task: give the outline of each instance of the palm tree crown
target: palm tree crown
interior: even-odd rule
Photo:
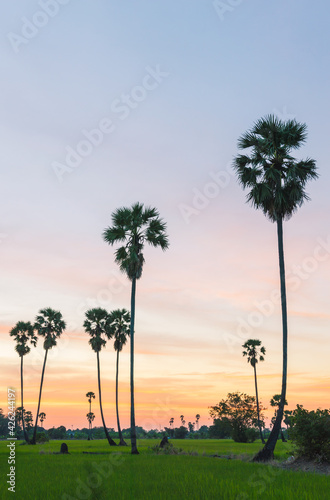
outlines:
[[[106,335],[109,339],[113,336],[110,327],[109,314],[105,309],[99,308],[95,308],[90,310],[85,313],[86,319],[83,325],[85,330],[91,337],[89,343],[95,352],[100,352],[102,348],[106,345],[106,340],[101,335]]]
[[[244,188],[251,188],[246,198],[256,209],[261,208],[264,214],[273,222],[279,219],[289,219],[294,212],[302,205],[304,201],[309,199],[304,189],[307,181],[318,177],[315,161],[309,158],[305,160],[298,161],[290,155],[291,150],[299,148],[305,143],[307,136],[305,124],[300,124],[295,120],[281,121],[272,114],[258,120],[252,129],[241,136],[238,141],[238,149],[251,149],[251,155],[238,155],[233,162],[240,182]]]
[[[261,341],[257,339],[250,339],[242,345],[243,349],[244,347],[243,356],[247,356],[247,361],[254,367],[257,362],[258,364],[258,358],[259,356],[259,361],[264,361],[264,356],[266,352],[266,349],[262,346],[260,349],[260,353],[258,353],[258,347],[261,346]]]
[[[111,312],[109,321],[111,325],[110,327],[112,336],[114,337],[114,348],[117,353],[117,351],[121,352],[124,345],[125,345],[130,334],[130,313],[125,309],[118,309]]]
[[[45,337],[44,344],[44,349],[48,350],[55,346],[58,339],[66,328],[66,323],[63,321],[61,313],[50,308],[46,308],[41,310],[40,310],[35,322],[34,327],[37,331],[39,335]]]
[[[27,322],[19,321],[10,331],[10,336],[12,336],[16,342],[15,350],[19,354],[20,358],[30,352],[30,348],[28,342],[34,346],[36,346],[37,342],[37,337],[35,336],[33,327],[31,323]]]
[[[116,210],[112,215],[112,227],[108,227],[103,233],[103,237],[105,241],[112,245],[119,242],[125,242],[125,244],[117,249],[115,253],[115,260],[118,264],[121,270],[126,273],[130,280],[141,278],[144,261],[144,257],[142,252],[144,243],[147,242],[155,247],[159,246],[164,250],[168,247],[169,243],[166,233],[166,224],[163,220],[159,218],[159,213],[155,208],[147,207],[140,203],[134,203],[131,208],[124,207]]]
[[[91,391],[87,393],[86,396],[88,399],[88,401],[91,405],[92,399],[95,399],[95,393]]]

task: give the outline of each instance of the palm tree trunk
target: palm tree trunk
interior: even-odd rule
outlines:
[[[116,405],[117,425],[120,442],[119,445],[122,446],[127,446],[127,444],[124,439],[122,433],[120,425],[119,417],[118,398],[118,384],[119,364],[119,350],[117,350],[116,367]]]
[[[137,447],[136,440],[135,416],[134,397],[134,333],[135,311],[135,303],[136,281],[135,275],[132,280],[131,301],[131,311],[130,334],[130,379],[131,401],[131,454],[139,454]]]
[[[100,370],[99,351],[97,351],[97,363],[98,379],[99,399],[100,409],[102,421],[107,440],[108,440],[110,446],[116,446],[116,444],[112,439],[109,434],[105,423],[102,406],[101,393]]]
[[[259,404],[258,395],[257,380],[256,371],[256,367],[254,363],[254,371],[255,385],[256,397],[257,409],[258,425],[260,433],[261,440],[264,445],[265,443],[265,442],[262,431],[260,419]]]
[[[41,380],[40,387],[38,405],[36,417],[36,420],[32,439],[31,444],[36,444],[36,437],[38,420],[40,408],[41,399],[43,382],[45,369],[48,352],[48,349],[46,349],[45,352],[44,362],[43,364]]]
[[[284,259],[283,238],[283,222],[282,218],[278,218],[277,221],[278,247],[280,275],[281,295],[282,317],[283,343],[283,357],[282,380],[281,396],[276,417],[275,422],[266,444],[262,450],[254,457],[253,461],[266,461],[272,459],[274,455],[274,452],[278,437],[281,430],[281,424],[283,416],[286,393],[287,377],[287,339],[288,335],[287,320],[287,307],[286,294],[285,271]]]
[[[28,434],[25,428],[24,414],[23,397],[23,354],[21,357],[21,395],[22,421],[23,432],[24,438],[27,444],[29,444],[29,441]]]

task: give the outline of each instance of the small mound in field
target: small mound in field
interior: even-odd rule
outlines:
[[[169,442],[167,436],[164,436],[161,441],[160,446],[159,444],[160,448],[164,448],[165,446],[169,444]]]
[[[62,454],[69,454],[68,449],[68,447],[66,443],[62,443],[61,445],[60,452]]]
[[[59,452],[55,452],[52,454],[71,454],[68,451],[68,447],[66,443],[62,443],[61,446],[60,450]]]

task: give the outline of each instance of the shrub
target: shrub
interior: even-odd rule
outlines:
[[[330,410],[325,409],[325,410],[318,409],[315,411],[309,411],[305,409],[300,405],[297,405],[297,409],[293,411],[291,438],[295,446],[296,452],[298,456],[313,460],[330,462]]]
[[[178,455],[185,454],[187,453],[182,450],[184,449],[174,447],[172,443],[168,443],[163,447],[161,448],[158,444],[152,447],[150,447],[151,451],[152,451],[158,455],[160,454],[171,455]]]
[[[247,428],[245,432],[247,437],[247,441],[248,443],[252,443],[259,437],[259,433],[257,429],[253,428]]]
[[[41,432],[36,434],[36,443],[40,443],[41,444],[47,442],[49,442],[49,439],[45,432]]]

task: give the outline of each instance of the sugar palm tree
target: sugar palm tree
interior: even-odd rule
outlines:
[[[199,425],[200,414],[196,414],[196,427],[198,431]]]
[[[257,381],[256,368],[256,364],[260,361],[264,361],[264,356],[267,350],[261,345],[261,341],[257,339],[250,339],[242,345],[243,349],[243,356],[247,356],[248,363],[250,363],[254,370],[254,374],[256,397],[257,411],[258,425],[260,433],[261,440],[264,445],[265,441],[263,436],[261,423],[260,418],[259,403]],[[260,353],[257,351],[260,346]]]
[[[87,393],[86,396],[88,398],[89,406],[89,414],[91,414],[91,407],[92,399],[95,399],[95,393],[91,391]],[[92,439],[91,438],[91,422],[89,422],[89,431],[88,440]]]
[[[89,433],[88,440],[93,439],[92,436],[92,422],[93,422],[95,418],[95,414],[92,412],[88,412],[86,416],[89,424]]]
[[[16,344],[15,349],[19,356],[21,360],[20,370],[21,386],[21,403],[22,413],[24,412],[23,397],[23,357],[30,352],[29,342],[32,346],[36,346],[37,342],[37,337],[35,336],[32,324],[28,322],[19,321],[10,331],[10,336],[14,337]],[[29,443],[28,435],[25,429],[25,422],[23,417],[22,422],[24,438],[27,443]]]
[[[42,427],[43,425],[43,423],[46,418],[46,414],[43,412],[42,411],[39,415],[39,417]]]
[[[33,419],[32,412],[30,411],[26,411],[24,414],[24,416],[23,421],[24,421],[26,426],[27,432],[28,434],[29,430],[33,427]]]
[[[272,114],[257,121],[251,130],[242,135],[238,141],[238,149],[249,150],[249,154],[239,155],[234,159],[234,165],[239,181],[243,187],[250,189],[246,199],[257,209],[261,209],[266,216],[277,225],[281,294],[283,342],[283,354],[281,400],[275,424],[265,446],[255,457],[256,462],[272,459],[283,415],[287,380],[287,340],[288,336],[287,323],[287,307],[283,239],[283,221],[289,219],[308,197],[305,191],[307,181],[318,177],[314,160],[309,158],[298,161],[291,155],[291,151],[297,149],[305,143],[307,136],[307,128],[305,124],[300,124],[295,120],[281,121]]]
[[[120,425],[118,403],[118,385],[119,363],[119,354],[122,350],[123,346],[125,345],[130,334],[130,316],[129,312],[125,309],[118,309],[111,312],[110,315],[111,332],[114,339],[114,348],[117,353],[116,362],[116,406],[117,424],[119,437],[120,441],[119,445],[124,446],[128,446],[124,439],[122,433]]]
[[[34,325],[34,329],[40,337],[44,337],[44,342],[43,346],[45,351],[44,361],[42,371],[40,387],[37,412],[32,441],[32,444],[36,444],[36,439],[37,427],[39,415],[42,391],[45,369],[49,349],[51,349],[57,344],[57,340],[65,330],[66,326],[61,313],[50,308],[46,308],[39,311]]]
[[[110,325],[108,312],[106,310],[99,308],[89,309],[85,314],[86,318],[83,325],[85,330],[91,337],[89,343],[97,356],[97,368],[98,378],[99,400],[100,410],[104,431],[107,439],[110,446],[116,446],[116,444],[110,436],[107,429],[103,413],[101,391],[100,366],[99,353],[106,344],[106,340],[102,337],[111,337]]]
[[[104,240],[111,245],[118,243],[124,243],[115,251],[115,260],[119,266],[121,271],[125,273],[132,284],[131,295],[130,350],[130,379],[131,401],[131,454],[138,454],[136,439],[134,395],[134,339],[135,305],[136,281],[141,277],[144,263],[143,247],[146,242],[155,247],[159,247],[163,250],[167,249],[169,244],[166,232],[166,225],[160,217],[158,211],[154,208],[145,207],[140,203],[135,203],[129,208],[124,207],[117,209],[112,215],[112,226],[105,229],[103,236]]]

